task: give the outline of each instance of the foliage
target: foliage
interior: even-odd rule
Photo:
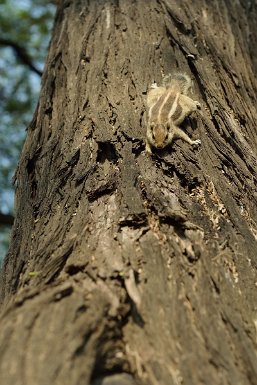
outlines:
[[[13,192],[12,179],[26,131],[26,127],[31,119],[37,102],[40,85],[40,76],[25,63],[18,54],[17,47],[24,53],[35,68],[42,72],[45,59],[55,9],[54,5],[42,0],[0,0],[0,23],[1,27],[0,44],[1,55],[0,56],[0,112],[1,116],[0,131],[0,211],[4,213],[13,213]],[[6,247],[8,229],[1,227],[0,230],[1,235],[0,240],[0,259]]]

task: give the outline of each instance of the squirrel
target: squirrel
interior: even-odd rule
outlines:
[[[162,149],[173,142],[176,139],[181,139],[192,145],[200,145],[201,143],[200,139],[195,140],[191,140],[187,134],[178,127],[190,113],[201,107],[200,103],[191,99],[187,95],[191,86],[191,79],[187,74],[181,73],[168,74],[163,79],[162,86],[157,86],[157,84],[153,82],[147,95],[148,117],[147,131],[146,136],[146,151],[152,153],[151,147],[154,147],[158,149]]]

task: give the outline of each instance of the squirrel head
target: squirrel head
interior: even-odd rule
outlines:
[[[162,149],[169,144],[170,140],[169,141],[170,134],[169,129],[170,131],[170,125],[167,123],[164,124],[160,123],[152,123],[150,124],[150,128],[148,131],[148,139],[152,146],[153,146],[158,149]]]

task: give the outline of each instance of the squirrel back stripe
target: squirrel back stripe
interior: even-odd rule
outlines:
[[[156,102],[149,111],[149,119],[156,122],[161,123],[167,122],[168,120],[172,119],[174,114],[178,116],[178,112],[177,109],[181,109],[178,104],[179,93],[176,93],[171,90],[167,90],[158,98]]]
[[[180,104],[178,103],[176,107],[176,109],[172,115],[172,120],[175,122],[181,117],[182,113],[182,108]]]
[[[176,113],[178,105],[178,101],[180,94],[181,93],[176,93],[172,92],[172,98],[173,99],[169,98],[166,109],[168,113],[167,120],[173,119],[174,112],[175,113]],[[163,112],[164,118],[164,120],[166,116],[165,111],[166,113],[165,109]]]
[[[166,91],[158,98],[156,102],[149,111],[149,117],[155,121],[159,121],[163,108],[167,102],[167,101],[169,98],[169,96],[170,92]]]

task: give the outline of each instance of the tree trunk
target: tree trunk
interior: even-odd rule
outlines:
[[[253,72],[256,68],[256,5],[254,1],[197,1],[154,0],[148,1],[112,0],[62,1],[58,9],[42,83],[42,89],[37,110],[30,126],[17,171],[16,216],[10,249],[3,268],[1,285],[2,309],[0,324],[0,361],[1,385],[60,385],[207,384],[257,385],[256,335],[257,331],[257,252],[257,210],[256,173],[257,151],[256,122],[256,86]],[[202,112],[191,116],[183,126],[192,139],[201,138],[202,146],[196,150],[180,140],[165,150],[148,155],[145,151],[146,114],[145,97],[148,86],[174,70],[185,72],[194,79],[193,99],[201,101]]]

